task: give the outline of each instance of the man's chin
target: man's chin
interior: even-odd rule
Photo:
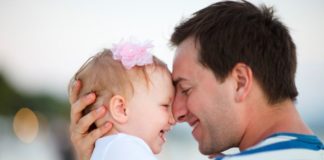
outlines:
[[[203,145],[199,143],[199,150],[201,154],[208,156],[214,154],[215,154],[215,150],[211,149],[211,147],[208,147]]]
[[[212,158],[223,154],[221,152],[223,151],[219,151],[221,150],[215,146],[203,144],[199,143],[199,149],[200,153],[207,156],[212,157]]]

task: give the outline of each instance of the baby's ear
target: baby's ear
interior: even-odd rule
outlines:
[[[119,95],[115,95],[110,99],[109,108],[110,113],[112,118],[118,123],[120,123],[122,124],[127,122],[128,118],[127,113],[126,102],[125,98]]]

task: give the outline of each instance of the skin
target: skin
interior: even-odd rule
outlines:
[[[304,134],[313,134],[301,118],[292,100],[287,99],[273,105],[269,104],[266,96],[258,83],[253,76],[253,73],[250,67],[242,63],[236,64],[223,82],[220,82],[209,69],[201,65],[198,61],[199,45],[195,45],[192,36],[185,40],[177,47],[172,76],[176,89],[172,111],[177,122],[186,122],[193,127],[192,133],[199,144],[199,149],[202,154],[209,155],[216,155],[232,147],[239,147],[241,151],[254,145],[273,133],[282,132],[290,132]],[[80,113],[83,108],[94,101],[83,97],[83,98],[73,101],[71,111],[71,138],[75,149],[79,155],[91,155],[93,146],[98,136],[104,134],[105,129],[100,128],[90,133],[79,132],[87,130],[91,123],[100,117],[100,114],[91,113],[81,118]],[[79,93],[75,90],[74,93]]]
[[[78,100],[76,98],[82,86],[80,81],[76,81],[70,92],[70,103],[72,104],[71,113],[71,120],[70,131],[72,143],[77,146],[84,146],[81,151],[76,153],[79,159],[90,159],[94,146],[95,145],[85,145],[86,143],[95,141],[97,139],[105,135],[114,134],[121,132],[130,134],[142,138],[149,146],[154,154],[160,153],[162,146],[166,140],[166,134],[175,123],[171,110],[174,94],[174,88],[172,84],[171,75],[165,71],[149,68],[148,75],[151,83],[147,86],[142,79],[133,80],[134,94],[127,104],[123,104],[127,110],[126,122],[121,125],[119,119],[115,117],[114,122],[118,121],[118,123],[114,123],[113,127],[112,122],[108,122],[90,133],[87,132],[87,128],[93,123],[102,121],[108,114],[107,109],[113,109],[103,106],[83,117],[81,115],[82,110],[88,105],[95,102],[95,94],[92,93]],[[138,126],[145,126],[140,129],[139,131]],[[150,121],[148,126],[147,120],[149,119]],[[161,133],[162,129],[164,133]]]
[[[173,110],[174,115],[179,122],[187,122],[192,128],[192,134],[199,144],[199,149],[202,154],[208,155],[220,152],[226,149],[236,145],[239,140],[245,126],[246,112],[245,108],[240,107],[235,98],[238,94],[236,90],[237,88],[236,81],[231,75],[222,83],[215,77],[211,70],[207,69],[198,62],[198,50],[195,46],[193,39],[191,38],[181,43],[177,48],[173,68],[173,78],[176,89],[176,93]],[[186,66],[192,66],[189,68]]]
[[[199,144],[199,149],[201,153],[207,155],[214,154],[216,155],[232,147],[238,147],[243,150],[254,145],[273,133],[282,132],[291,132],[305,134],[313,134],[311,130],[306,126],[300,117],[292,101],[287,99],[274,105],[269,104],[266,97],[257,81],[254,78],[251,68],[242,63],[237,63],[224,81],[220,82],[214,75],[211,70],[203,66],[198,62],[199,44],[194,44],[194,39],[191,37],[183,41],[177,48],[173,69],[173,78],[176,89],[176,94],[173,107],[173,113],[178,122],[186,122],[193,127],[192,133]]]
[[[103,117],[107,112],[106,108],[103,106],[97,109],[82,117],[82,111],[89,105],[95,102],[96,96],[93,92],[77,100],[77,96],[80,91],[82,86],[80,81],[76,81],[70,91],[69,101],[71,105],[70,120],[70,138],[73,145],[75,149],[75,154],[79,160],[86,160],[90,159],[92,153],[94,148],[94,142],[105,134],[112,129],[112,124],[108,122],[94,130],[90,133],[87,131],[91,125],[97,120]]]
[[[113,125],[119,128],[117,132],[127,133],[139,137],[145,141],[150,147],[154,154],[160,153],[162,146],[165,142],[166,131],[167,133],[175,123],[174,119],[171,112],[171,106],[173,101],[174,93],[174,89],[172,83],[170,74],[163,71],[155,70],[148,70],[148,74],[150,81],[149,87],[142,79],[133,83],[134,89],[134,93],[130,101],[125,104],[126,110],[127,122],[120,124]],[[138,127],[141,126],[141,129]]]

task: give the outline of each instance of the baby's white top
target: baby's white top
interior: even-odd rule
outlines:
[[[141,139],[137,137],[121,133],[117,134],[100,138],[96,141],[94,150],[92,156],[91,155],[91,160],[157,160],[153,153],[147,144]]]

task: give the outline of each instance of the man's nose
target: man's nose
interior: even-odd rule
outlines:
[[[174,119],[178,122],[182,122],[186,121],[186,116],[188,113],[188,111],[186,107],[186,102],[184,97],[180,95],[181,96],[177,95],[176,95],[174,100],[173,103],[172,108],[172,112]]]

